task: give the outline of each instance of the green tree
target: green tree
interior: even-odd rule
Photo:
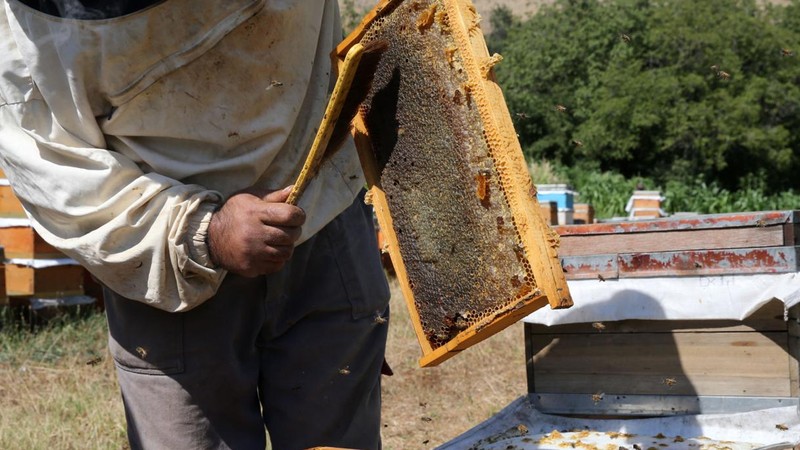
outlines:
[[[531,158],[554,160],[562,165],[617,172],[628,178],[643,176],[661,185],[674,180],[686,183],[706,182],[728,191],[744,189],[758,179],[766,194],[800,187],[800,156],[800,65],[792,49],[800,49],[800,2],[796,0],[789,5],[765,7],[755,0],[686,2],[682,0],[560,0],[526,20],[510,20],[504,11],[492,17],[504,25],[502,34],[490,35],[489,46],[502,49],[505,59],[497,71],[525,151]]]

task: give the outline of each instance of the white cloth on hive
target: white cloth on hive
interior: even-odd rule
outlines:
[[[629,278],[601,281],[596,279],[588,280],[574,280],[567,282],[575,305],[569,309],[557,310],[541,308],[525,318],[525,322],[549,325],[611,321],[632,319],[647,320],[742,320],[773,299],[781,300],[787,309],[800,302],[800,273],[783,273],[779,274],[733,275],[688,277]]]

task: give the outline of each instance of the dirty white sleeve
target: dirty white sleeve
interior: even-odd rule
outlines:
[[[16,194],[23,204],[37,231],[45,240],[82,264],[108,287],[123,296],[169,311],[185,311],[197,306],[215,294],[226,272],[214,268],[209,260],[205,237],[213,208],[222,201],[221,195],[197,185],[187,185],[155,173],[145,173],[134,163],[116,152],[87,145],[52,122],[46,106],[41,102],[35,100],[21,103],[0,102],[0,162]],[[51,128],[44,130],[35,124],[39,120]],[[23,128],[17,119],[24,116],[26,124]],[[30,120],[35,126],[26,126]]]

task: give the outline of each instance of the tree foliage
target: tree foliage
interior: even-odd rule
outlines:
[[[524,21],[514,17],[505,9],[496,9],[491,18],[493,33],[486,39],[492,51],[500,51],[506,59],[497,68],[497,79],[503,88],[525,152],[532,159],[549,159],[566,166],[579,166],[601,172],[612,171],[629,179],[640,175],[661,186],[676,182],[696,186],[701,183],[729,192],[750,189],[757,184],[767,194],[800,188],[800,63],[795,52],[800,49],[800,0],[794,0],[787,6],[768,5],[756,0],[706,0],[700,3],[677,0],[559,0]]]

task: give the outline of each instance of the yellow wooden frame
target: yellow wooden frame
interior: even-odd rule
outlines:
[[[535,190],[502,93],[495,80],[492,68],[500,59],[490,56],[483,37],[477,25],[479,18],[470,0],[438,0],[449,17],[450,31],[463,59],[464,68],[472,88],[471,94],[477,106],[486,131],[489,149],[497,164],[505,167],[501,181],[538,288],[521,299],[461,332],[443,346],[434,349],[426,338],[414,300],[414,293],[408,284],[408,277],[394,228],[386,197],[380,185],[380,176],[363,118],[358,115],[354,121],[354,135],[361,162],[370,190],[370,197],[381,229],[388,243],[388,252],[400,283],[423,354],[419,364],[424,367],[436,365],[507,327],[532,312],[548,304],[553,308],[571,307],[572,302],[557,252],[559,242],[558,235],[550,229],[540,210]],[[335,63],[340,65],[351,47],[358,45],[370,26],[384,12],[400,3],[404,0],[383,0],[366,16],[361,23],[336,49],[333,55]]]

